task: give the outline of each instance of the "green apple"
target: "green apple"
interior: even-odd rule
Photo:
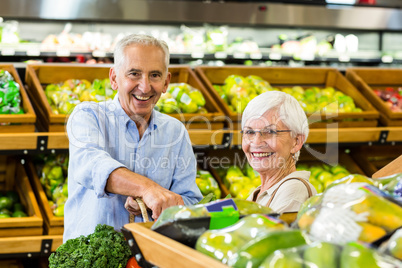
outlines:
[[[190,98],[198,105],[196,106],[204,106],[206,102],[204,97],[202,93],[198,90],[194,90],[189,93]]]
[[[303,261],[299,254],[298,254],[296,250],[289,249],[287,250],[280,249],[275,251],[270,255],[260,264],[259,268],[303,268]]]
[[[320,172],[317,177],[317,180],[324,184],[327,182],[325,181],[331,180],[333,176],[329,171],[323,170],[325,171]]]
[[[360,244],[351,242],[346,244],[343,249],[341,254],[340,263],[340,268],[360,267],[369,268],[380,268],[374,256],[374,251]]]
[[[318,193],[322,193],[324,189],[323,184],[324,183],[322,183],[316,179],[312,177],[309,180],[309,182],[313,185],[317,192]]]
[[[320,242],[318,243],[309,245],[304,252],[303,255],[305,262],[311,266],[308,267],[317,267],[334,268],[338,267],[339,258],[341,250],[337,245],[331,243],[325,242]]]
[[[179,109],[177,103],[177,101],[173,98],[169,98],[164,100],[161,112],[168,114],[175,113],[177,113]]]

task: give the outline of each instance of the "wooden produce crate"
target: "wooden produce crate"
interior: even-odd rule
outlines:
[[[9,259],[5,260],[0,260],[0,267],[5,268],[24,268],[24,267],[20,260],[14,259]]]
[[[132,248],[135,248],[138,254],[138,248],[141,253],[142,257],[149,263],[161,268],[185,268],[189,267],[194,268],[223,268],[228,266],[190,247],[156,232],[150,229],[154,222],[148,222],[146,223],[131,223],[124,225],[123,232],[127,240],[129,245],[135,244]],[[289,213],[284,213],[279,216],[280,219],[289,224],[295,221],[298,213],[291,212]],[[132,235],[133,239],[131,242],[126,233],[128,232]]]
[[[215,170],[214,171],[210,168],[205,168],[207,169],[201,168],[198,170],[203,171],[208,171],[216,181],[218,184],[219,188],[221,192],[221,198],[225,198],[229,193],[228,189],[225,186],[222,181],[222,180]]]
[[[24,87],[15,67],[11,64],[0,64],[0,70],[6,70],[12,75],[14,79],[20,86],[21,104],[24,114],[0,114],[0,133],[35,132],[35,127],[36,115],[27,93]]]
[[[372,175],[373,178],[378,178],[390,176],[396,174],[402,173],[402,155],[400,155],[394,160],[382,168]]]
[[[299,161],[295,164],[307,164],[308,166],[324,164],[330,165],[332,166],[337,164],[341,165],[347,169],[351,174],[357,174],[368,175],[353,158],[352,156],[344,151],[338,150],[340,149],[336,147],[332,148],[338,152],[332,152],[330,148],[326,148],[318,146],[316,147],[310,147],[307,149],[303,147],[300,154]],[[318,153],[318,155],[315,154]]]
[[[104,79],[109,77],[109,70],[111,65],[54,64],[31,64],[27,66],[26,77],[26,83],[28,87],[28,91],[35,107],[40,117],[40,122],[38,122],[40,130],[54,132],[64,132],[66,123],[69,116],[62,114],[54,114],[47,100],[44,90],[49,83],[59,83],[69,79],[86,79],[91,82],[95,79]],[[184,123],[188,129],[220,129],[223,127],[224,115],[212,97],[191,69],[187,66],[177,66],[171,65],[168,71],[172,73],[171,83],[176,83],[185,82],[198,89],[202,92],[206,100],[206,108],[209,113],[203,114],[169,114]]]
[[[231,150],[222,150],[212,151],[208,152],[206,156],[205,155],[204,165],[216,180],[220,186],[222,193],[222,198],[231,193],[224,183],[224,178],[222,174],[220,174],[219,169],[227,170],[230,166],[234,165],[239,166],[242,171],[247,163],[247,160],[242,150],[236,149]]]
[[[353,159],[361,168],[367,176],[371,176],[386,166],[401,155],[401,151],[397,147],[390,145],[376,145],[378,146],[361,147],[356,149],[351,152],[351,155]]]
[[[65,80],[72,79],[86,79],[91,82],[95,79],[103,79],[109,77],[109,70],[110,66],[100,65],[67,64],[28,64],[26,70],[25,82],[28,88],[28,92],[38,116],[37,126],[39,130],[49,132],[65,132],[65,125],[69,116],[62,114],[57,114],[53,113],[50,105],[46,97],[44,90],[48,84],[64,82]]]
[[[18,193],[21,204],[24,206],[27,217],[13,218],[14,217],[8,218],[0,219],[0,237],[14,237],[43,235],[43,218],[37,201],[24,168],[16,159],[8,156],[0,156],[0,191],[7,191],[12,190]]]
[[[195,71],[215,99],[221,106],[223,111],[230,119],[233,123],[233,129],[240,129],[241,118],[241,114],[232,112],[229,107],[220,97],[213,87],[214,84],[223,85],[225,80],[228,76],[233,74],[242,76],[255,75],[259,76],[268,82],[274,87],[279,88],[298,86],[305,88],[315,86],[321,88],[330,86],[353,98],[355,104],[363,110],[362,112],[355,112],[332,114],[317,113],[311,114],[307,114],[310,128],[345,127],[373,127],[377,126],[379,114],[374,108],[354,86],[335,68],[307,67],[300,68],[286,67],[254,67],[234,66],[226,67],[196,66]],[[330,123],[322,122],[326,119],[330,119]]]
[[[187,129],[206,129],[213,130],[222,129],[224,125],[225,117],[223,112],[218,105],[215,100],[199,79],[191,68],[187,66],[171,65],[169,67],[169,71],[172,75],[170,83],[186,83],[197,89],[201,91],[206,101],[205,107],[208,113],[202,114],[168,114],[171,116],[183,122]]]
[[[64,217],[59,217],[54,215],[48,202],[48,198],[47,197],[44,189],[37,174],[36,168],[32,161],[28,161],[25,165],[26,171],[31,181],[32,186],[40,207],[42,213],[44,218],[44,234],[49,235],[63,235],[64,231]]]
[[[178,268],[182,267],[201,268],[201,267],[208,268],[214,267],[215,268],[223,268],[228,266],[201,253],[194,249],[169,238],[150,229],[153,223],[152,221],[147,223],[132,223],[124,225],[125,229],[132,234],[137,245],[142,254],[143,258],[148,262],[160,268]]]
[[[393,112],[380,97],[375,94],[374,89],[384,89],[387,87],[402,87],[402,69],[378,68],[348,68],[346,71],[346,77],[372,104],[380,113],[380,123],[386,126],[402,126],[402,112]]]

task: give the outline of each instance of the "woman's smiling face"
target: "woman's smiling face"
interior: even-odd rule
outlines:
[[[129,117],[133,119],[139,116],[148,121],[152,113],[153,108],[159,99],[162,93],[166,92],[170,80],[170,76],[165,65],[165,56],[163,50],[155,46],[133,45],[125,48],[125,57],[124,61],[118,70],[111,68],[110,75],[111,84],[113,89],[118,90],[119,94],[119,100],[122,107]]]
[[[289,159],[294,153],[296,141],[292,136],[290,132],[279,132],[275,133],[276,130],[288,130],[288,129],[277,116],[276,110],[272,110],[259,117],[250,118],[246,123],[242,131],[247,134],[243,134],[242,143],[242,148],[252,168],[260,174],[272,175],[276,173],[282,168],[284,168]],[[262,131],[260,132],[255,132],[254,135],[248,135],[247,132],[253,134],[253,131]]]

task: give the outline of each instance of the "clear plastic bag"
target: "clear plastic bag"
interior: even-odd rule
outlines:
[[[401,267],[402,263],[399,261],[383,254],[374,249],[362,244],[354,242],[349,242],[342,246],[328,242],[317,242],[288,249],[281,249],[274,252],[265,258],[259,267],[260,268],[275,268],[279,267],[296,268],[353,268],[370,268]]]
[[[352,183],[350,184],[339,184],[328,189],[323,193],[322,198],[312,206],[306,209],[299,211],[297,219],[297,224],[299,228],[309,235],[313,241],[324,241],[336,243],[341,245],[351,241],[359,241],[367,243],[372,243],[389,233],[402,226],[402,208],[397,204],[393,202],[377,188],[366,183]]]

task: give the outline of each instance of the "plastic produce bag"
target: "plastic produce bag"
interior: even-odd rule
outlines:
[[[258,213],[267,215],[278,216],[270,208],[259,205],[254,202],[238,199],[223,199],[205,204],[200,204],[189,206],[172,206],[163,211],[158,219],[151,228],[152,230],[189,246],[194,247],[199,236],[206,231],[210,229],[218,229],[226,227],[235,223],[241,218],[247,215]]]
[[[316,242],[306,245],[304,245],[287,249],[281,249],[277,250],[265,258],[259,267],[260,268],[275,268],[279,267],[296,268],[365,268],[401,267],[402,263],[395,259],[385,255],[372,248],[370,248],[362,244],[354,242],[349,242],[342,246],[328,242]]]
[[[231,257],[243,246],[249,241],[256,238],[267,234],[270,232],[277,230],[285,230],[289,229],[286,223],[282,222],[275,218],[260,214],[252,214],[241,219],[236,223],[225,228],[214,230],[209,230],[205,232],[199,237],[195,246],[195,249],[205,254],[226,264]]]
[[[379,248],[380,252],[382,252],[398,259],[402,261],[402,229],[397,229],[391,236],[388,240],[381,244]]]
[[[24,113],[20,105],[21,101],[20,91],[20,87],[18,83],[14,81],[14,79],[9,72],[4,70],[0,70],[0,114],[19,114]]]
[[[389,176],[377,178],[378,179],[374,179],[380,189],[385,192],[391,195],[395,199],[399,201],[402,205],[402,173],[398,173]]]
[[[397,204],[383,197],[385,194],[375,187],[366,183],[352,183],[350,184],[340,184],[327,189],[323,194],[321,199],[315,205],[303,210],[299,211],[297,223],[301,230],[307,233],[313,241],[324,241],[336,243],[341,245],[351,241],[360,241],[368,243],[372,243],[387,234],[402,226],[402,208]]]

